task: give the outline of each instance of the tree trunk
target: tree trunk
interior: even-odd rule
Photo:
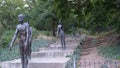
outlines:
[[[55,31],[55,20],[56,19],[52,18],[52,22],[51,25],[52,23],[51,29],[52,27],[52,35],[55,36],[56,36]]]

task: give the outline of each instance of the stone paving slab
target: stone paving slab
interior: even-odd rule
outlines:
[[[58,44],[59,45],[52,45],[49,47],[55,47],[58,48],[56,47],[60,48],[62,46]],[[78,45],[66,45],[66,47],[76,47]]]
[[[34,58],[30,60],[29,63],[28,68],[65,68],[66,64],[69,62],[70,58]],[[23,68],[21,67],[21,63],[20,59],[18,59],[14,60],[5,62],[2,62],[1,67],[2,68]]]
[[[62,48],[60,47],[43,47],[39,49],[39,51],[43,51],[50,50],[62,50]],[[70,46],[65,49],[67,50],[75,50],[76,47],[74,46]]]
[[[45,57],[53,57],[51,58],[56,57],[65,57],[73,54],[73,50],[62,50],[64,51],[60,50],[48,50],[46,51],[33,52],[32,54],[32,58],[36,58]]]

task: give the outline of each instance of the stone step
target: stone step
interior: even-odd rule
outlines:
[[[62,46],[58,44],[54,45],[56,44],[53,44],[49,46],[52,47],[57,47],[55,48],[59,47],[58,48],[62,47]],[[66,44],[66,47],[76,47],[78,45],[71,45],[70,42],[67,46]]]
[[[73,50],[62,50],[64,51],[60,50],[49,50],[45,51],[33,52],[31,56],[33,57],[31,58],[35,58],[46,57],[64,57],[69,56],[73,54]]]
[[[39,49],[40,51],[53,50],[62,50],[62,48],[60,47],[43,47]],[[69,46],[71,47],[66,47],[66,50],[73,50],[77,47],[73,46]]]
[[[66,64],[70,62],[70,58],[31,58],[33,59],[29,60],[28,68],[65,68],[65,66],[68,65]],[[17,59],[15,60],[3,62],[1,64],[1,68],[23,68],[21,67],[21,63],[20,59]]]

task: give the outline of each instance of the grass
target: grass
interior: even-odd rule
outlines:
[[[111,30],[106,32],[102,32],[99,34],[97,35],[100,36],[109,36],[116,33],[116,29]]]
[[[13,47],[12,46],[12,51],[8,51],[10,50],[7,48],[0,48],[0,62],[11,60],[15,59],[20,58],[19,46],[17,45]],[[33,40],[32,45],[32,51],[38,51],[40,47],[42,47],[49,46],[50,42],[50,41],[45,40],[41,39],[37,40]]]
[[[69,64],[68,62],[65,68],[73,68],[74,64],[73,63],[75,60],[76,68],[79,68],[79,65],[77,63],[79,62],[81,54],[81,45],[78,45],[74,51],[72,55],[67,55],[66,57],[72,58],[71,59],[69,62]]]
[[[97,49],[99,49],[99,53],[103,55],[105,58],[112,59],[116,59],[120,60],[120,45],[115,45],[113,46],[104,46]]]

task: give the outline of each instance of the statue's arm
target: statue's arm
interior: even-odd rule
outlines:
[[[12,47],[16,39],[18,32],[18,25],[15,31],[15,33],[10,44],[10,47]]]
[[[29,25],[26,26],[26,31],[27,35],[26,33],[26,39],[25,44],[26,46],[28,41],[29,35]]]
[[[59,25],[57,28],[57,36],[56,34],[57,38],[59,34]]]
[[[31,26],[30,29],[31,34],[30,37],[32,41],[32,35],[33,31]]]

